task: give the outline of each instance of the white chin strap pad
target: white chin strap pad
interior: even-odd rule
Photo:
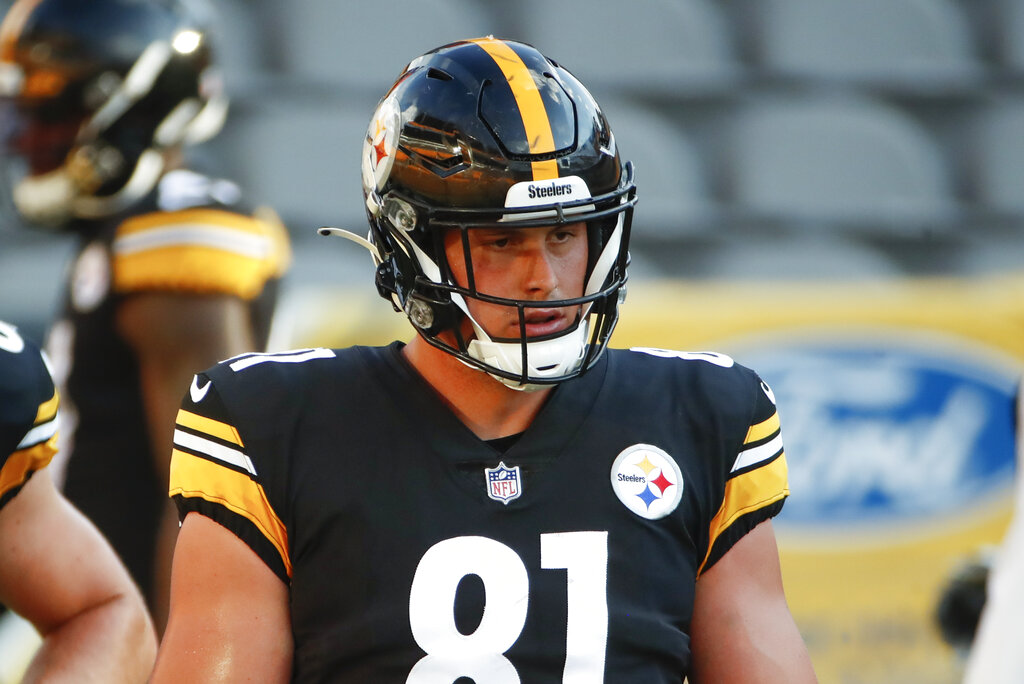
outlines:
[[[558,377],[576,370],[582,364],[587,342],[588,321],[582,321],[575,329],[557,338],[527,343],[527,377],[538,378]],[[522,360],[522,345],[517,342],[495,342],[488,339],[485,333],[475,325],[478,337],[468,343],[468,352],[471,357],[488,365],[521,377],[523,373]],[[532,391],[539,389],[545,385],[522,384],[517,380],[491,375],[512,389]]]

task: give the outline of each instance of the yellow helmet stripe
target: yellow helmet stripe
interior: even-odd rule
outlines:
[[[519,108],[530,149],[531,154],[543,154],[555,151],[554,139],[549,119],[538,88],[524,62],[507,44],[500,40],[492,38],[484,38],[471,41],[486,51],[500,68],[508,83]],[[558,178],[557,162],[554,160],[532,162],[532,167],[534,180],[546,180]]]

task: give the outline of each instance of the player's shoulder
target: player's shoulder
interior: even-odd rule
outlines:
[[[731,385],[743,385],[752,382],[757,376],[753,370],[739,363],[729,355],[713,351],[693,351],[675,350],[652,347],[634,347],[627,349],[611,350],[618,373],[639,374],[654,381],[661,379],[674,383],[685,381],[689,383],[706,384],[712,387],[719,386],[723,389]]]
[[[323,391],[336,391],[339,385],[349,387],[357,385],[365,367],[367,356],[379,349],[370,347],[354,347],[343,349],[316,347],[295,349],[268,353],[245,353],[220,362],[196,376],[201,380],[214,382],[219,394],[243,397],[258,395],[266,397],[287,398],[298,393],[311,396]]]
[[[177,227],[181,231],[187,227],[190,231],[234,228],[244,231],[258,232],[259,222],[243,202],[240,187],[232,181],[213,178],[191,170],[177,169],[164,175],[153,192],[122,219],[117,227],[116,238],[123,242],[131,237],[163,229],[165,241],[175,237],[166,230]],[[180,231],[178,237],[185,238],[188,234]]]
[[[190,171],[178,170],[167,174],[154,192],[129,215],[120,219],[113,228],[111,246],[114,262],[115,288],[120,292],[149,291],[181,291],[209,294],[232,294],[247,300],[257,297],[269,280],[281,276],[290,265],[291,254],[288,230],[273,211],[265,206],[249,214],[233,202],[237,188],[229,181],[216,180]]]
[[[307,386],[311,382],[327,381],[328,377],[338,372],[338,366],[344,364],[346,356],[343,351],[321,347],[292,349],[274,352],[256,352],[244,353],[220,362],[200,374],[218,383],[219,387],[248,391],[257,387],[267,391],[281,391],[293,386]]]
[[[33,396],[53,393],[53,383],[44,356],[38,346],[20,334],[16,327],[0,320],[0,396],[6,404],[14,394],[22,395],[30,392]]]
[[[685,351],[646,347],[634,347],[627,350],[612,350],[612,372],[618,383],[620,394],[632,392],[637,395],[636,401],[676,402],[687,406],[687,410],[700,413],[733,415],[742,421],[771,409],[767,405],[763,409],[759,406],[766,401],[774,406],[774,397],[757,372],[723,353],[712,351]]]
[[[331,349],[319,347],[268,353],[247,353],[220,362],[194,376],[185,394],[181,407],[183,411],[250,431],[261,432],[273,424],[278,426],[300,420],[310,410],[316,411],[343,396],[351,395],[361,383],[359,353],[354,349]]]
[[[57,399],[52,377],[42,352],[37,345],[20,335],[15,327],[0,320],[0,443],[0,449],[4,457],[13,450],[25,433],[39,418],[44,406],[51,407],[49,413],[55,414]]]

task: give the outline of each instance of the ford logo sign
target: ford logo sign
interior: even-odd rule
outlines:
[[[820,526],[888,522],[931,516],[982,504],[995,494],[1004,494],[1012,484],[1014,465],[1014,399],[1020,375],[1020,364],[972,344],[906,344],[885,337],[853,341],[848,335],[825,340],[795,339],[787,343],[747,348],[736,357],[759,372],[777,396],[789,469],[791,495],[779,520],[787,524]]]

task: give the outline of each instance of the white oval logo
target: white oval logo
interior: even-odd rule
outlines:
[[[632,512],[646,519],[655,520],[668,515],[676,509],[681,500],[684,486],[682,475],[678,465],[673,458],[660,448],[649,444],[636,444],[625,449],[616,457],[611,469],[611,485],[617,497]]]

